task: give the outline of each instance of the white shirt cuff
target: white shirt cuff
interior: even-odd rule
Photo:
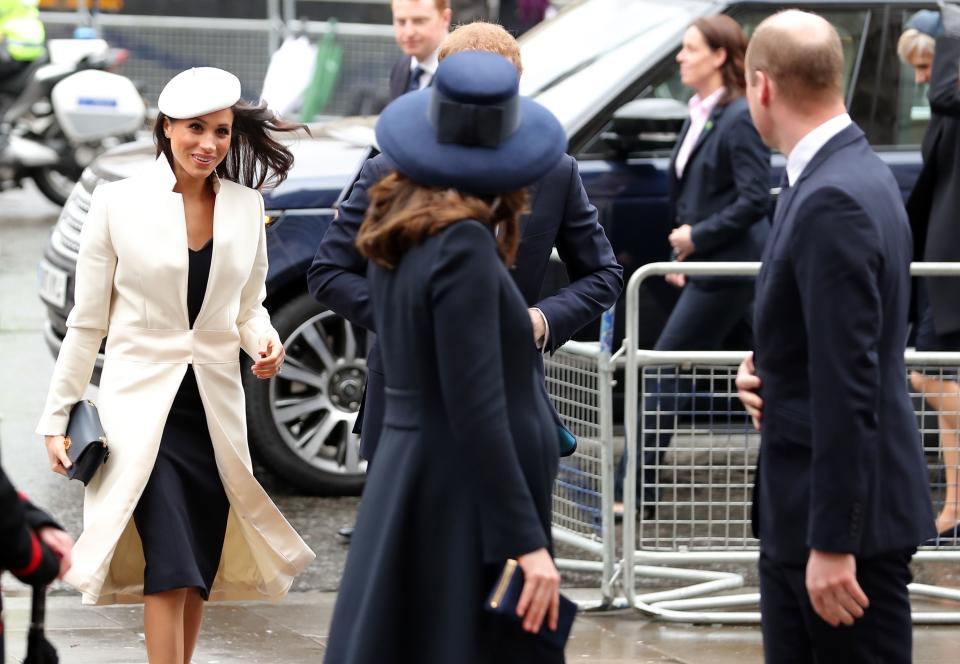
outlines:
[[[544,334],[542,339],[536,341],[536,347],[543,353],[545,352],[548,344],[550,330],[548,321],[542,310],[533,306],[532,310],[537,312],[540,316],[544,324]]]

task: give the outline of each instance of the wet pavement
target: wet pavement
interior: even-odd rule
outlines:
[[[593,664],[660,663],[689,664],[744,664],[763,661],[760,630],[753,626],[689,626],[649,621],[631,610],[605,614],[581,614],[576,621],[565,656],[570,664],[584,660]],[[335,593],[293,593],[279,603],[217,603],[208,606],[204,629],[193,662],[197,664],[315,664],[322,660]],[[76,596],[56,596],[49,601],[47,634],[57,648],[63,664],[142,664],[146,662],[142,631],[142,611],[139,606],[81,607]],[[955,626],[933,626],[914,629],[914,664],[945,664],[955,662],[960,648],[960,630]],[[23,654],[29,608],[29,598],[15,589],[7,600],[7,646],[11,661],[18,661]],[[586,598],[590,591],[572,590],[571,596]]]

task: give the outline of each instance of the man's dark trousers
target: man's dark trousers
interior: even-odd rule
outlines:
[[[850,664],[856,662],[891,664],[912,661],[912,630],[909,598],[906,586],[911,581],[910,560],[914,551],[910,550],[897,554],[886,554],[873,559],[857,559],[857,580],[872,604],[851,627],[832,627],[815,614],[810,602],[805,583],[805,565],[779,564],[762,555],[759,563],[762,621],[765,661],[770,664]]]

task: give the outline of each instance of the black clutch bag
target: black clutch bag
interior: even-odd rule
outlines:
[[[485,609],[515,623],[519,630],[523,621],[516,613],[517,606],[524,584],[523,573],[516,560],[510,559],[506,563],[498,580],[485,603]],[[550,629],[545,618],[536,636],[553,649],[564,650],[577,610],[577,605],[561,594],[559,598],[559,612],[557,630]]]
[[[107,441],[96,406],[91,400],[81,400],[72,407],[65,437],[65,448],[68,456],[73,465],[66,471],[69,479],[76,479],[87,485],[101,465],[105,463],[109,456]]]

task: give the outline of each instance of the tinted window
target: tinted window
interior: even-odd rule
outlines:
[[[852,87],[865,59],[865,36],[879,31],[870,29],[870,12],[865,9],[840,9],[828,8],[818,12],[834,25],[841,37],[845,60],[844,83],[848,101],[853,100]],[[675,51],[653,71],[649,83],[642,90],[636,98],[668,98],[686,102],[693,93],[681,83]],[[743,27],[749,37],[759,22],[780,8],[767,6],[757,7],[734,7],[731,14]],[[616,157],[607,144],[601,139],[602,133],[611,131],[611,124],[608,120],[594,138],[588,141],[580,154],[580,158],[611,159]],[[850,107],[856,121],[856,106]],[[865,111],[869,111],[869,105],[864,105]]]

